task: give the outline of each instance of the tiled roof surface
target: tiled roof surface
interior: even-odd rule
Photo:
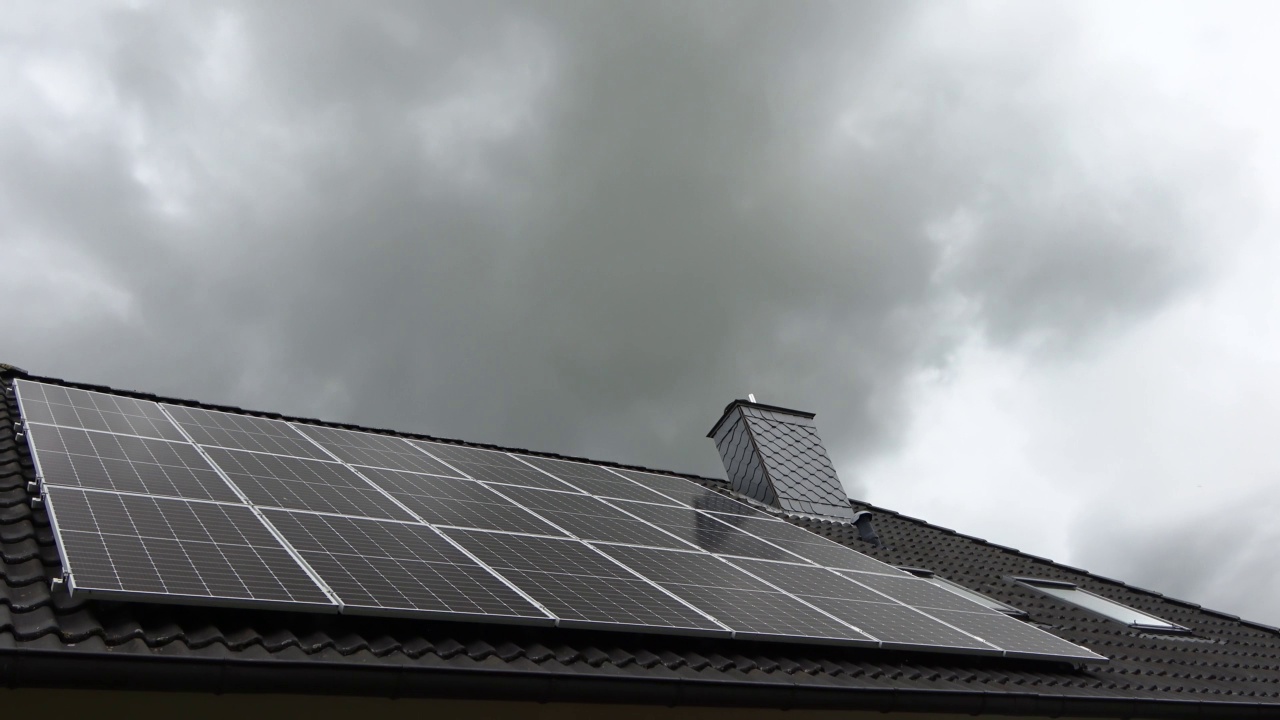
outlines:
[[[1023,610],[1041,627],[1111,658],[1109,665],[1076,668],[1064,664],[842,648],[536,628],[72,599],[49,583],[61,573],[54,540],[42,509],[32,507],[27,485],[34,477],[25,444],[15,437],[16,404],[8,397],[0,405],[0,686],[99,686],[225,691],[260,690],[388,695],[462,695],[495,698],[605,700],[670,704],[746,704],[1001,713],[1187,717],[1280,717],[1280,632],[869,506],[885,546],[879,549],[860,541],[852,525],[800,518],[793,522],[892,564],[926,568]],[[1192,629],[1190,636],[1149,635],[1103,619],[1006,580],[1007,575],[1064,580]],[[728,493],[724,482],[703,478],[701,484]]]

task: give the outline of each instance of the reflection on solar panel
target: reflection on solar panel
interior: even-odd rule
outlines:
[[[836,568],[849,569],[907,577],[906,573],[886,564],[786,522],[717,514],[716,519],[756,536],[763,538],[805,559],[817,564]]]
[[[636,630],[660,628],[724,632],[723,628],[697,611],[577,541],[465,530],[445,530],[447,534],[482,561],[496,570],[566,623],[590,625],[604,623],[631,627]]]
[[[567,485],[505,453],[414,440],[413,444],[476,480],[520,486],[564,490],[572,489]]]
[[[164,414],[156,403],[100,393],[18,380],[16,384],[23,401],[24,417],[26,421],[178,441],[186,440],[182,434]]]
[[[1097,661],[1097,655],[1029,624],[1001,613],[974,613],[950,611],[928,611],[928,614],[948,624],[984,640],[992,645],[1004,648],[1006,655],[1031,659],[1047,658],[1072,659],[1084,662]]]
[[[538,457],[521,457],[524,461],[570,484],[579,490],[599,497],[635,500],[656,503],[672,504],[672,500],[666,497],[611,472],[603,467]]]
[[[581,539],[660,547],[689,548],[689,545],[653,526],[626,514],[599,499],[585,495],[527,488],[507,487],[500,491],[516,503],[531,510],[560,528]]]
[[[251,502],[260,506],[403,520],[413,520],[412,515],[388,500],[382,493],[348,467],[340,463],[209,447],[206,452],[210,460],[219,467]]]
[[[446,478],[384,469],[362,468],[363,474],[423,520],[432,524],[470,528],[515,531],[536,534],[557,535],[561,533],[552,526],[498,494],[482,483],[460,478]]]
[[[50,511],[60,529],[59,538],[74,590],[144,593],[186,601],[197,598],[305,604],[309,606],[331,604],[328,598],[248,507],[237,505],[188,501],[58,487],[45,489]]]
[[[420,452],[402,439],[390,436],[309,425],[295,425],[300,431],[318,442],[338,459],[351,465],[364,466],[456,477],[458,473]]]
[[[290,456],[319,459],[329,459],[325,453],[305,438],[298,435],[288,423],[264,418],[233,414],[175,405],[163,405],[165,409],[191,438],[196,444],[236,449],[244,449]]]
[[[206,500],[237,501],[237,496],[197,450],[189,444],[31,423],[28,430],[38,465],[38,472],[47,484]]]
[[[961,650],[983,653],[995,653],[996,649],[979,640],[941,624],[910,608],[899,605],[872,588],[852,582],[849,578],[856,576],[896,581],[900,578],[861,573],[837,574],[828,568],[733,558],[730,563],[775,586],[793,594],[888,645],[906,647],[928,645],[953,651]]]
[[[734,500],[682,478],[619,469],[615,472],[677,501],[681,504],[701,510],[755,517],[769,520],[773,519],[743,503]]]
[[[720,554],[780,560],[797,560],[794,556],[769,543],[740,531],[708,515],[689,508],[681,508],[620,501],[615,501],[616,506],[635,516],[648,522],[703,550]]]
[[[600,546],[602,550],[735,630],[738,636],[784,636],[790,638],[826,639],[875,645],[875,641],[842,622],[767,584],[756,579],[716,557],[694,552],[676,552],[647,548]]]
[[[724,636],[1093,661],[1102,657],[681,478],[531,456],[151,402],[22,380],[17,397],[68,581],[72,591],[170,602],[263,603],[305,609]]]
[[[422,525],[306,513],[266,510],[265,516],[339,597],[345,608],[361,608],[371,610],[409,610],[502,618],[551,619],[491,572],[482,567],[430,528]]]

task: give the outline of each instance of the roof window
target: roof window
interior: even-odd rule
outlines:
[[[975,591],[939,576],[929,570],[907,567],[900,567],[900,569],[912,574],[933,584],[993,610],[1017,617],[1025,617],[1026,613],[1020,609],[1007,605]]]
[[[1046,594],[1102,616],[1141,630],[1172,632],[1188,632],[1186,628],[1087,591],[1072,583],[1066,582],[1036,579],[1018,578],[1021,583]]]

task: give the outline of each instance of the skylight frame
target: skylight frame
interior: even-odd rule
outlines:
[[[1191,634],[1191,629],[1082,588],[1077,584],[1065,581],[1023,577],[1014,577],[1015,581],[1047,596],[1071,605],[1092,614],[1143,632],[1175,634]],[[1077,601],[1071,596],[1092,598],[1092,605]],[[1129,620],[1133,616],[1151,619],[1153,623]],[[1109,608],[1116,608],[1109,613]]]
[[[990,609],[1020,619],[1025,619],[1029,616],[1025,611],[1002,602],[943,577],[930,570],[904,566],[898,566],[898,568],[914,576],[925,580],[935,585]]]

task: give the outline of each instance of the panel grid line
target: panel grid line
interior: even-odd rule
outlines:
[[[323,580],[310,565],[264,516],[260,509],[250,502],[248,498],[208,456],[201,446],[195,443],[185,429],[171,417],[163,404],[158,404],[162,413],[172,421],[179,430],[215,469],[241,500],[259,519],[277,541],[284,547],[286,551],[300,566],[310,578],[336,606],[340,613],[343,605],[337,595]]]
[[[557,524],[532,508],[524,507],[526,511],[531,513],[565,533],[575,540],[588,547],[599,555],[622,567],[653,587],[692,609],[732,634],[734,630],[714,617],[671,592],[657,583],[621,563],[592,545],[592,543],[580,537],[569,530]],[[500,490],[493,490],[512,502],[516,502],[504,494]],[[650,523],[644,523],[652,527],[661,530]],[[604,498],[595,498],[601,502],[605,502]],[[563,493],[567,495],[577,495],[573,493]]]
[[[326,447],[301,431],[295,423],[291,422],[287,424],[300,436],[314,445],[328,456],[353,472],[369,486],[410,516],[423,523],[422,518],[378,485],[370,480],[351,465],[345,462]]]
[[[378,484],[373,482],[356,468],[344,462],[318,442],[306,435],[295,424],[290,423],[291,427],[301,435],[309,440],[335,460],[342,463],[362,478],[367,483],[421,524],[427,526],[482,568],[498,579],[508,587],[558,623],[558,618],[544,606],[486,564],[482,562],[465,548],[460,545],[446,534],[438,530],[433,524],[428,522],[405,504],[401,502]],[[456,472],[461,472],[456,469],[438,460]],[[406,443],[411,447],[417,447],[410,443]]]

